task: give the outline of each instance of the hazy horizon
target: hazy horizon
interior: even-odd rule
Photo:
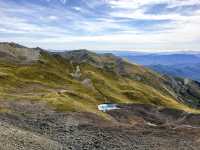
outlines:
[[[83,48],[69,49],[51,49],[39,46],[40,45],[34,45],[32,46],[21,43],[16,42],[12,41],[0,41],[0,43],[13,43],[30,48],[40,48],[44,50],[46,50],[52,52],[61,52],[65,51],[82,50],[86,50],[99,53],[103,53],[116,52],[127,52],[128,54],[128,52],[132,53],[130,52],[137,53],[144,53],[148,54],[155,53],[171,53],[169,54],[174,53],[200,53],[200,50],[152,50],[154,51],[150,50],[140,50],[142,49],[138,50],[137,49],[133,50],[125,50],[109,49],[111,50],[99,49],[99,50]]]
[[[200,51],[200,33],[199,29],[200,23],[200,0],[115,0],[36,0],[10,0],[8,1],[0,0],[0,15],[1,19],[0,24],[0,41],[5,42],[15,42],[30,47],[40,47],[45,49],[58,50],[65,50],[86,49],[96,51],[127,51],[150,52],[163,52],[186,51]]]

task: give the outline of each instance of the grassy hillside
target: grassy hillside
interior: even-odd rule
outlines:
[[[85,51],[80,51],[70,52],[71,57],[65,57],[69,54],[54,54],[47,52],[41,50],[38,61],[30,63],[22,63],[10,61],[5,61],[4,59],[0,59],[0,108],[3,111],[12,111],[1,103],[12,102],[18,102],[22,101],[39,102],[47,104],[49,107],[59,111],[83,111],[103,114],[97,110],[97,105],[104,102],[123,103],[141,103],[150,104],[185,110],[188,111],[197,112],[197,110],[191,108],[182,101],[178,100],[176,93],[169,85],[165,84],[168,80],[158,74],[138,65],[129,63],[112,55],[99,55]],[[15,49],[15,45],[9,45],[14,51]]]

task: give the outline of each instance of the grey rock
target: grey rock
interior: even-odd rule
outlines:
[[[85,86],[89,88],[94,89],[94,87],[91,79],[87,78],[85,79],[81,82],[84,86]]]

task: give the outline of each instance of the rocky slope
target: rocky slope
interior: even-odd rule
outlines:
[[[163,76],[137,64],[133,64],[111,54],[98,54],[84,50],[73,51],[58,53],[53,53],[37,48],[29,48],[13,43],[0,43],[0,140],[0,149],[20,149],[127,149],[199,149],[199,131],[200,121],[198,113],[200,91],[200,87],[199,83],[194,81],[166,76]],[[103,113],[97,109],[98,104],[106,102],[119,104],[120,109]]]
[[[66,150],[70,149],[75,150],[80,150],[84,149],[89,150],[93,149],[96,150],[119,149],[129,150],[133,149],[142,150],[146,149],[149,150],[159,149],[166,150],[191,150],[189,149],[198,150],[200,147],[200,138],[199,140],[200,132],[200,115],[189,114],[185,112],[172,109],[158,108],[154,106],[138,104],[132,105],[122,105],[120,110],[115,110],[107,112],[113,118],[110,120],[106,120],[97,116],[92,113],[67,112],[63,113],[47,109],[47,108],[44,104],[32,103],[33,106],[31,110],[28,103],[24,101],[23,105],[19,103],[15,105],[15,109],[19,109],[20,114],[16,114],[5,112],[0,115],[0,148],[3,150],[29,149],[58,150]],[[35,107],[41,108],[35,111]]]

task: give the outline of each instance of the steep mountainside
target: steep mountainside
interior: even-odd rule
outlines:
[[[191,80],[167,76],[163,76],[137,64],[131,64],[123,59],[110,54],[98,54],[84,50],[73,51],[54,53],[43,50],[39,48],[29,48],[13,43],[0,43],[0,132],[0,150],[15,150],[17,149],[32,150],[92,150],[122,149],[126,150],[135,149],[141,150],[148,149],[177,150],[188,149],[200,150],[200,117],[199,113],[200,83]],[[115,103],[119,109],[104,112],[98,111],[97,106],[106,102],[111,103]]]
[[[154,72],[139,65],[132,64],[111,54],[97,54],[84,50],[73,51],[60,53],[50,53],[39,48],[33,49],[28,48],[12,43],[1,43],[0,50],[4,55],[1,55],[0,60],[0,90],[1,100],[5,103],[1,107],[3,111],[12,111],[8,102],[15,101],[36,101],[48,104],[48,106],[60,111],[85,111],[105,115],[97,110],[97,105],[104,102],[121,103],[143,103],[180,109],[188,111],[197,111],[188,106],[199,107],[200,88],[199,83],[192,81],[185,81],[182,79],[174,79],[176,78],[162,76]],[[18,61],[5,61],[5,56],[13,56],[11,57]]]

